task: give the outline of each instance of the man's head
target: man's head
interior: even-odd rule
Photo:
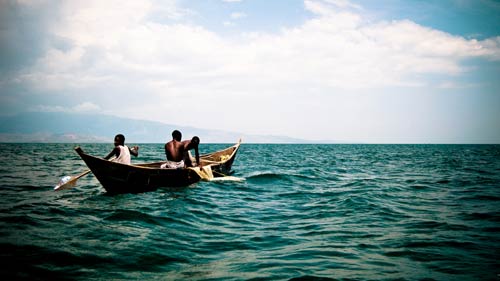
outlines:
[[[180,131],[176,130],[175,129],[172,133],[172,135],[173,139],[177,141],[181,141],[182,135]]]
[[[191,144],[195,147],[197,147],[199,145],[200,141],[199,137],[195,136],[191,139]]]
[[[115,146],[120,145],[124,145],[125,139],[124,135],[120,134],[119,134],[115,136],[114,141]]]

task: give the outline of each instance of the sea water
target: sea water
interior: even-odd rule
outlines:
[[[52,188],[63,176],[79,174],[87,168],[73,149],[74,144],[0,144],[1,159],[0,176],[0,263],[2,280],[26,279],[113,280],[420,280],[500,280],[500,145],[290,145],[242,144],[233,166],[234,176],[245,179],[240,182],[200,182],[185,188],[165,189],[139,194],[108,195],[92,174],[80,179],[74,188],[56,193]],[[133,159],[134,163],[163,160],[163,144],[140,144],[139,157]],[[112,148],[112,144],[80,144],[85,152],[104,157]],[[205,153],[229,146],[222,144],[203,144],[200,152]]]

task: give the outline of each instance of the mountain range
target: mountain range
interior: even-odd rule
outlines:
[[[171,133],[175,128],[183,133],[183,140],[197,134],[204,143],[234,143],[241,137],[245,143],[311,143],[311,141],[284,136],[264,135],[252,135],[235,132],[173,125],[159,122],[124,118],[101,114],[89,114],[58,112],[26,112],[8,116],[0,116],[0,142],[19,142],[64,143],[85,143],[112,142],[115,135],[121,133],[125,135],[127,143],[164,143],[171,139]]]

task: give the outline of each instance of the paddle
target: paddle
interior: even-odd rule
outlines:
[[[86,175],[92,171],[88,170],[76,176],[66,176],[62,178],[61,179],[58,184],[54,187],[54,191],[65,190],[63,189],[68,189],[75,186],[78,179]]]
[[[54,187],[54,191],[64,190],[67,189],[71,188],[75,186],[78,179],[90,173],[91,171],[92,170],[87,170],[76,176],[65,176],[62,178],[60,180],[56,186]],[[108,160],[111,161],[113,160],[117,157],[112,157]]]

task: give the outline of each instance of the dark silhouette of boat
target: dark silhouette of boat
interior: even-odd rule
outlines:
[[[170,168],[159,168],[164,162],[159,162],[129,165],[110,161],[102,158],[93,156],[85,153],[80,147],[76,147],[75,150],[85,163],[107,192],[111,194],[126,193],[137,193],[151,191],[155,190],[161,187],[182,187],[190,185],[201,180],[202,176],[199,169],[185,168],[172,169]],[[200,155],[200,161],[202,166],[206,168],[210,167],[214,177],[222,177],[231,174],[231,168],[242,140],[230,147],[211,153]]]

